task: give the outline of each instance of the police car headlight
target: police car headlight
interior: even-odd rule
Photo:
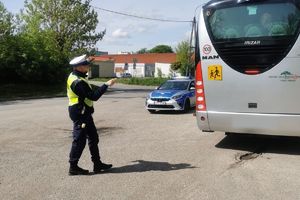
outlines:
[[[176,95],[171,98],[173,99],[178,99],[182,97],[182,95]]]

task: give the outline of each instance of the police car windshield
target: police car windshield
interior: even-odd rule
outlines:
[[[186,90],[189,84],[189,81],[168,81],[166,82],[159,87],[158,90]]]

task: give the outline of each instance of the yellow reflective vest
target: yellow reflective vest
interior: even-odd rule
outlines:
[[[70,74],[67,81],[67,94],[69,101],[69,106],[72,106],[79,103],[79,96],[75,94],[71,88],[72,83],[77,80],[81,80],[86,82],[89,86],[91,88],[92,88],[91,86],[85,78],[77,76],[72,73],[70,73]],[[93,107],[93,101],[87,98],[85,98],[84,101],[85,105],[87,105],[89,107]]]

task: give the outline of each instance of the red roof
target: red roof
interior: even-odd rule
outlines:
[[[109,61],[113,61],[111,59],[104,57],[97,56],[95,57],[90,57],[91,59],[91,61],[97,61],[99,62],[104,61],[102,62]]]
[[[148,64],[157,63],[172,63],[176,61],[176,54],[174,53],[148,53],[146,54],[116,54],[106,55],[96,56],[94,57],[94,61],[103,61],[112,60],[116,63],[133,63],[135,59],[136,61],[136,63],[144,63]]]

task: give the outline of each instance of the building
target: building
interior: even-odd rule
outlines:
[[[95,56],[94,62],[98,64],[100,68],[103,66],[102,62],[114,62],[114,72],[117,77],[119,77],[125,72],[129,73],[134,77],[156,77],[160,75],[163,77],[167,77],[174,74],[171,70],[171,64],[176,61],[176,53],[147,53],[145,54],[117,54],[107,55]],[[101,77],[101,72],[100,75]]]
[[[115,77],[114,66],[114,61],[106,58],[100,58],[99,56],[95,56],[98,58],[93,60],[93,63],[90,69],[88,74],[88,78],[97,78],[102,77],[100,78],[107,77]]]

